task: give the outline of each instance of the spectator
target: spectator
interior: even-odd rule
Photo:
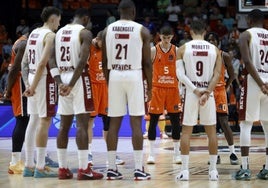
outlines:
[[[3,95],[6,89],[7,84],[7,80],[9,68],[11,57],[9,54],[5,54],[4,56],[4,60],[2,66],[1,65],[0,78],[0,96],[4,96]]]
[[[179,20],[178,14],[181,13],[181,9],[179,5],[178,5],[176,0],[171,0],[171,2],[167,8],[166,11],[168,15],[168,21],[170,25],[173,29],[174,31]]]
[[[12,41],[9,37],[8,39],[4,45],[3,44],[2,53],[3,57],[5,55],[3,54],[7,54],[11,55],[12,47]]]
[[[169,5],[170,1],[168,0],[157,0],[157,17],[162,20],[162,21],[166,19],[167,13],[166,15],[166,10]]]
[[[156,28],[155,24],[151,21],[150,16],[145,16],[144,21],[142,23],[143,26],[147,28],[150,32],[150,34],[154,34],[156,32]]]
[[[238,30],[241,32],[245,31],[248,27],[247,20],[247,14],[243,14],[237,13],[236,16]]]
[[[20,26],[19,24],[16,28],[16,33],[18,38],[22,35],[27,34],[25,33],[29,32],[29,27],[26,23],[26,21],[23,17],[20,21]]]
[[[238,45],[240,33],[237,27],[237,24],[233,24],[233,27],[229,34],[229,44],[233,38],[234,41],[235,39],[235,41]]]
[[[231,17],[228,11],[227,11],[224,18],[223,19],[223,24],[225,25],[229,32],[233,29],[233,26],[235,22],[234,18]]]
[[[221,49],[225,48],[225,50],[228,45],[228,31],[225,25],[223,25],[222,20],[223,19],[218,19],[217,24],[214,29],[212,27],[212,31],[213,31],[218,34],[220,40],[221,46],[220,44],[221,48]]]
[[[191,36],[190,36],[189,32],[185,31],[183,37],[182,41],[181,39],[178,46],[180,47],[181,46],[187,42],[189,42],[191,40]]]
[[[196,11],[193,16],[193,21],[201,20],[202,21],[207,22],[207,15],[203,12],[204,10],[200,7],[198,7],[197,6]]]
[[[107,12],[106,26],[107,26],[112,23],[116,21],[116,19],[113,14],[112,10],[108,9]]]

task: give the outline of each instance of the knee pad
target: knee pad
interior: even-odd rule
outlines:
[[[253,123],[254,122],[245,121],[241,121],[240,124],[240,146],[248,146],[248,148],[251,144],[251,131]]]
[[[102,117],[103,125],[103,129],[104,131],[108,131],[109,129],[110,117],[109,117],[105,115],[103,116]]]
[[[159,118],[159,116],[162,114],[150,114],[150,121],[148,131],[148,139],[151,140],[155,140],[156,138],[156,128]]]
[[[172,138],[176,140],[179,140],[180,138],[181,127],[180,124],[180,113],[168,113],[168,115],[169,115],[172,126]]]

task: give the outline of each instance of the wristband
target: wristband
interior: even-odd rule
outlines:
[[[57,68],[54,68],[50,69],[50,72],[53,78],[58,75],[60,75],[59,69]]]

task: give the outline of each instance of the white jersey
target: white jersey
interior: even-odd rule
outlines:
[[[80,33],[84,28],[85,27],[79,24],[67,24],[67,25],[61,28],[56,34],[55,42],[56,58],[57,65],[60,71],[63,72],[73,72],[74,70],[77,66],[79,62],[80,56],[81,46]]]
[[[268,30],[267,30],[263,28],[252,28],[247,30],[250,34],[251,35],[251,39],[249,45],[252,61],[253,66],[255,67],[259,75],[263,80],[264,81],[268,81]]]
[[[31,74],[35,74],[37,69],[38,65],[40,62],[42,55],[45,42],[45,38],[48,33],[53,32],[49,29],[45,28],[40,28],[33,30],[29,36],[27,43],[27,48],[26,48],[28,55],[29,71]],[[47,73],[47,69],[45,69],[43,73],[43,75],[46,75]]]
[[[217,56],[216,47],[208,42],[203,40],[193,40],[191,41],[186,43],[185,46],[185,51],[183,56],[183,60],[185,65],[185,69],[186,75],[192,82],[197,88],[207,88],[212,77]]]
[[[141,36],[141,30],[143,26],[133,21],[127,20],[118,20],[108,26],[107,30],[106,39],[106,46],[108,65],[108,69],[117,70],[125,70],[142,69],[142,51],[141,53],[143,42]]]

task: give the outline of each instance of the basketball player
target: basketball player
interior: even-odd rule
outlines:
[[[248,73],[244,80],[241,90],[240,103],[239,108],[240,130],[241,161],[242,161],[241,169],[233,177],[238,180],[250,180],[251,176],[251,172],[249,168],[249,148],[251,144],[251,130],[254,121],[260,120],[265,135],[266,157],[266,162],[261,171],[257,174],[257,178],[262,179],[268,179],[268,118],[267,114],[268,110],[268,64],[267,60],[268,46],[268,31],[263,28],[264,15],[262,11],[258,9],[253,9],[248,15],[248,24],[251,27],[240,35],[239,43],[242,59],[245,65],[245,67]]]
[[[184,44],[179,49],[178,59],[176,63],[176,69],[179,80],[186,85],[186,89],[184,105],[183,121],[182,122],[181,151],[182,164],[181,171],[177,177],[178,180],[189,180],[189,160],[190,138],[193,128],[197,123],[198,115],[199,117],[199,122],[204,125],[205,131],[208,137],[208,143],[210,159],[209,172],[209,180],[216,181],[218,180],[218,172],[216,168],[217,155],[217,151],[216,120],[216,108],[213,91],[218,82],[221,70],[222,61],[220,53],[217,47],[204,40],[205,30],[206,27],[204,23],[200,21],[193,21],[191,24],[191,28],[190,32],[193,40]]]
[[[29,116],[27,112],[27,98],[21,94],[25,91],[25,86],[21,77],[21,62],[24,52],[27,41],[28,31],[26,34],[21,36],[14,44],[12,48],[11,61],[11,68],[8,75],[8,81],[6,93],[4,98],[10,98],[12,105],[13,112],[16,119],[16,123],[12,135],[12,153],[11,160],[8,171],[9,174],[19,174],[23,173],[24,165],[21,160],[21,152],[23,145],[25,134],[29,119]]]
[[[216,104],[216,109],[217,121],[220,125],[223,130],[226,140],[227,140],[230,152],[230,162],[233,166],[238,164],[238,159],[235,153],[235,150],[232,131],[228,123],[228,109],[227,96],[226,91],[229,89],[230,85],[234,79],[234,71],[229,54],[223,51],[219,51],[221,52],[222,60],[223,65],[222,66],[220,78],[213,92],[214,92],[214,96]],[[213,32],[209,32],[205,37],[205,40],[213,44],[217,47],[219,43],[219,38],[217,34]],[[225,82],[225,71],[226,69],[228,74],[228,78]],[[220,157],[218,154],[217,163],[218,164],[220,164]]]
[[[181,130],[180,123],[181,102],[178,87],[178,81],[176,77],[176,57],[178,53],[178,48],[174,45],[170,44],[173,37],[172,28],[168,26],[165,26],[160,29],[160,37],[161,41],[155,46],[151,48],[151,58],[153,65],[153,81],[152,98],[149,107],[150,121],[148,133],[149,145],[150,150],[149,155],[147,162],[149,164],[155,164],[154,153],[154,147],[156,136],[156,126],[160,116],[166,108],[168,116],[169,115],[172,127],[172,135],[174,147],[174,151],[173,162],[180,164],[181,162],[179,144],[180,134]]]
[[[36,167],[34,171],[34,178],[56,177],[57,173],[54,172],[47,167],[45,167],[45,162],[46,148],[48,137],[48,132],[52,118],[55,114],[56,96],[56,86],[54,81],[50,74],[49,68],[46,66],[51,56],[51,50],[55,36],[54,32],[58,27],[60,22],[61,16],[60,10],[54,7],[45,7],[41,13],[41,17],[44,23],[43,26],[32,31],[27,42],[26,50],[25,51],[22,62],[22,75],[26,88],[24,95],[28,97],[27,109],[30,116],[36,119],[37,115],[40,117],[40,123],[38,123],[36,132],[37,160]],[[32,176],[33,166],[26,166],[23,176]],[[33,130],[34,132],[26,134],[26,138],[35,136],[35,129],[31,127],[35,124],[28,125],[29,130]],[[30,123],[34,123],[30,119]]]
[[[74,116],[76,117],[76,124],[77,128],[76,137],[76,141],[78,149],[78,160],[79,166],[77,174],[77,180],[89,180],[102,179],[104,175],[93,171],[87,161],[88,153],[88,133],[87,133],[89,117],[89,113],[93,111],[92,96],[89,76],[87,70],[87,62],[89,55],[89,48],[92,38],[91,32],[85,28],[89,18],[89,13],[87,9],[82,8],[77,10],[76,11],[72,23],[64,26],[56,33],[55,44],[55,48],[53,51],[53,55],[50,63],[52,75],[58,84],[60,94],[59,98],[58,111],[61,117],[60,128],[57,138],[57,152],[59,164],[58,177],[60,179],[69,179],[73,178],[73,173],[69,170],[67,162],[67,155],[68,135]]]
[[[102,66],[102,49],[101,51],[102,45],[102,35],[103,31],[99,31],[97,35],[92,41],[92,42],[90,46],[90,52],[91,56],[88,60],[89,72],[90,77],[94,103],[94,112],[91,113],[88,125],[88,136],[89,140],[88,145],[89,151],[88,158],[88,162],[92,164],[93,164],[93,159],[92,155],[91,148],[93,133],[92,129],[95,118],[98,115],[102,117],[103,123],[103,136],[106,143],[107,138],[107,134],[109,127],[109,117],[107,116],[108,106],[108,90],[106,81],[103,73]],[[123,165],[125,162],[117,156],[116,157],[116,164],[119,165]]]
[[[104,74],[108,84],[108,115],[110,118],[110,125],[107,136],[108,162],[107,180],[122,179],[123,175],[117,171],[116,162],[116,154],[118,139],[118,134],[123,116],[127,113],[126,104],[128,107],[132,132],[132,141],[134,152],[135,169],[134,174],[134,180],[145,180],[150,179],[150,174],[143,171],[143,155],[142,118],[145,113],[143,81],[143,72],[148,84],[148,98],[151,99],[152,77],[152,66],[150,60],[150,33],[145,27],[133,21],[135,17],[135,6],[132,0],[122,0],[118,7],[121,19],[111,24],[104,30],[103,37],[103,59],[102,57]]]

